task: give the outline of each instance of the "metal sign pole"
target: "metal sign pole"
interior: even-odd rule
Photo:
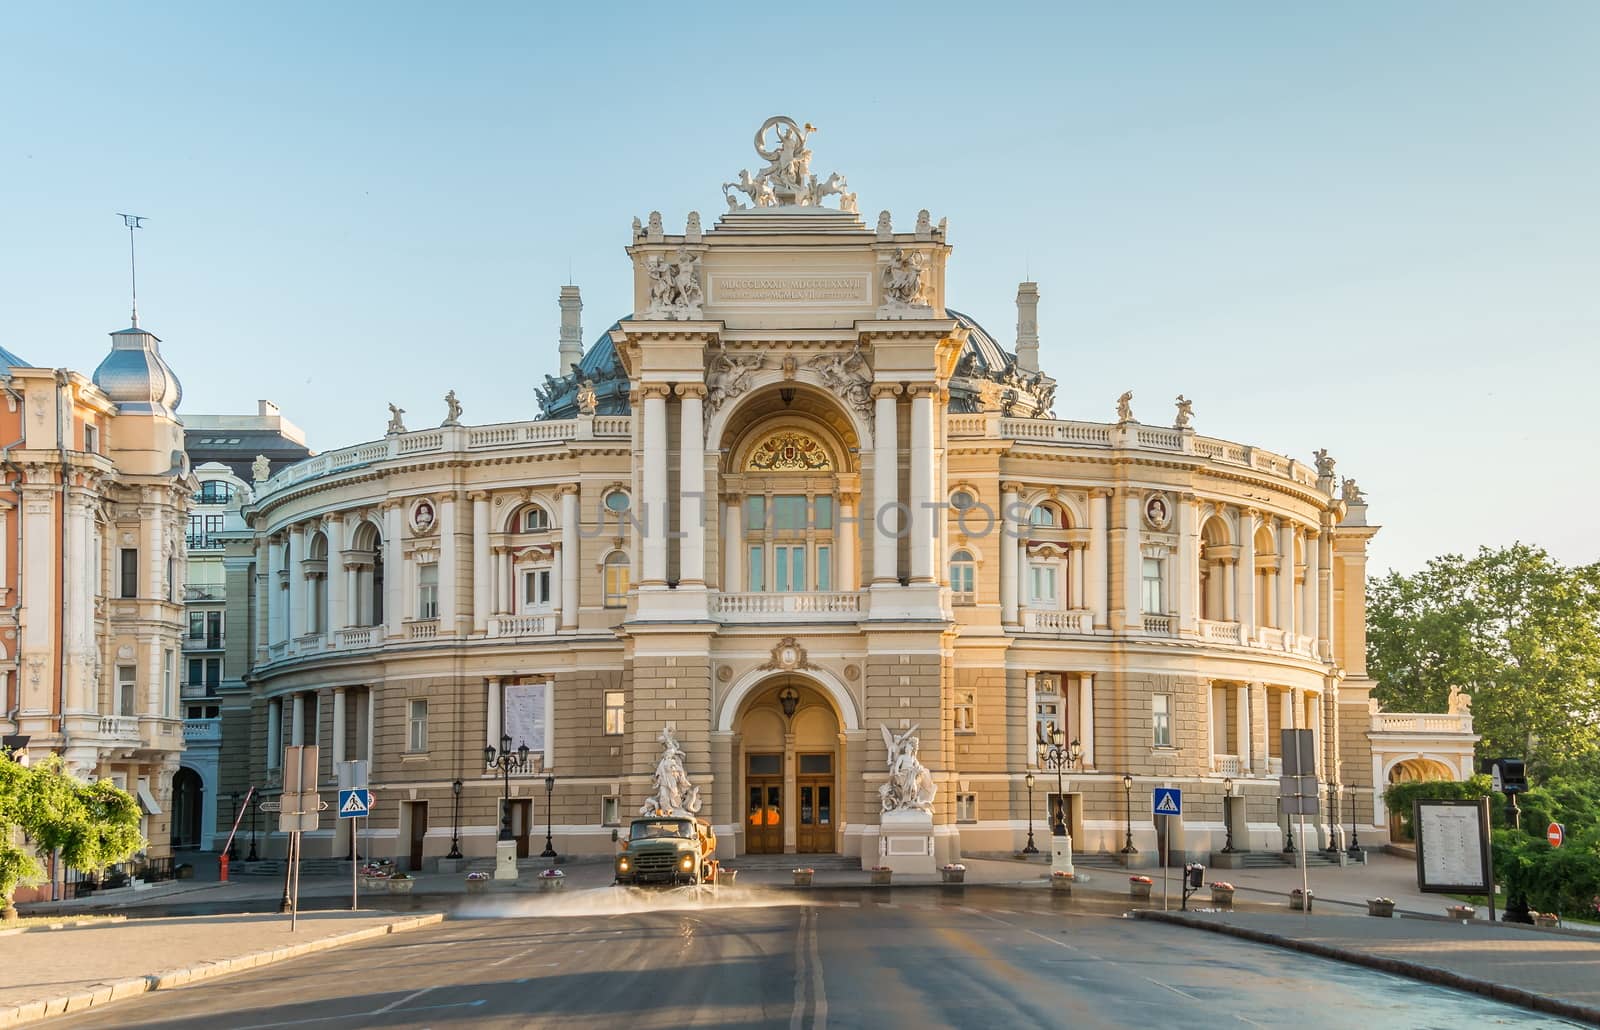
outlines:
[[[291,933],[295,932],[297,927],[298,897],[298,870],[300,834],[297,830],[290,834],[289,849],[290,853],[289,858],[290,867],[288,871],[291,885],[290,911],[291,917]]]
[[[359,855],[358,854],[359,849],[355,846],[359,825],[359,820],[351,820],[352,855],[351,861],[352,881],[351,912],[359,911],[359,899],[357,873]]]
[[[1163,820],[1164,837],[1162,859],[1163,875],[1163,911],[1168,910],[1168,869],[1170,862],[1170,815],[1162,816]]]

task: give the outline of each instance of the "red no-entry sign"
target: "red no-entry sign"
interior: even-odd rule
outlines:
[[[1551,822],[1547,829],[1547,840],[1553,848],[1558,848],[1562,845],[1564,838],[1564,828],[1562,824]]]

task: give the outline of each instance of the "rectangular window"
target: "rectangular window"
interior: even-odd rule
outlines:
[[[818,530],[831,530],[833,526],[833,499],[830,495],[815,497],[813,501],[813,527]]]
[[[745,530],[751,532],[764,532],[766,528],[766,500],[764,496],[752,496],[747,498],[745,515],[746,519]]]
[[[417,566],[418,580],[418,619],[436,619],[438,615],[438,566],[435,562]]]
[[[831,548],[827,545],[819,545],[816,550],[817,558],[817,571],[816,576],[817,590],[826,592],[831,590]]]
[[[789,548],[792,579],[792,590],[797,591],[805,591],[807,579],[806,568],[806,549],[803,545]]]
[[[1143,589],[1142,598],[1143,612],[1154,614],[1165,614],[1165,607],[1163,601],[1163,560],[1154,558],[1144,558],[1142,563]]]
[[[798,765],[798,772],[803,775],[830,775],[833,770],[833,754],[805,754],[799,756]]]
[[[1170,717],[1170,696],[1165,694],[1155,694],[1152,698],[1152,712],[1153,746],[1158,747],[1173,747],[1172,740]]]
[[[428,704],[426,700],[413,699],[408,701],[408,724],[407,751],[411,753],[423,753],[427,751],[427,736]]]
[[[605,566],[605,579],[604,586],[606,607],[625,607],[630,584],[630,568],[626,558],[617,553],[607,559]]]
[[[116,713],[121,716],[130,717],[137,715],[137,668],[133,666],[118,666],[116,672]]]
[[[620,806],[620,797],[613,795],[609,795],[602,798],[601,821],[602,826],[617,826],[621,825]]]
[[[523,604],[526,610],[547,608],[550,601],[551,572],[547,569],[529,571],[523,574]]]
[[[123,598],[136,598],[138,594],[138,550],[131,548],[123,548],[120,552],[120,587],[119,596]]]
[[[222,646],[222,625],[223,613],[219,611],[206,612],[205,640],[207,648],[217,648]]]
[[[196,611],[189,614],[189,625],[188,636],[192,639],[199,640],[204,638],[205,632],[205,613]]]
[[[956,816],[957,822],[973,823],[977,821],[977,802],[976,795],[971,793],[957,793],[956,798]]]
[[[175,653],[171,650],[164,650],[162,689],[162,716],[166,718],[173,718],[178,708],[178,695],[175,679]]]
[[[765,590],[765,576],[764,549],[760,546],[751,546],[748,550],[748,566],[747,589],[752,592],[761,592]]]
[[[802,495],[778,495],[773,497],[774,530],[779,531],[800,531],[806,529],[806,497]]]
[[[197,658],[191,658],[188,662],[188,671],[187,684],[191,686],[200,686],[203,682],[203,663],[201,659]]]
[[[211,690],[216,690],[220,685],[222,663],[220,659],[207,659],[205,665],[205,686]]]
[[[1030,591],[1033,604],[1038,607],[1051,609],[1055,608],[1057,601],[1056,569],[1054,565],[1044,564],[1031,564],[1030,569]]]
[[[84,429],[84,450],[89,453],[99,453],[99,432],[96,426],[89,424],[85,424]]]
[[[625,693],[621,691],[605,691],[603,697],[603,734],[608,735],[623,735],[625,731]]]
[[[763,754],[748,754],[747,759],[747,773],[751,776],[775,776],[782,775],[783,756],[779,754],[761,753]]]
[[[959,733],[975,733],[975,696],[972,692],[957,694],[954,709],[954,732]]]

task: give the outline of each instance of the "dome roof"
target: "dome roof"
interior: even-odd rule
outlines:
[[[121,414],[158,414],[174,418],[182,397],[181,383],[159,353],[159,339],[147,330],[133,327],[112,333],[112,350],[93,372],[93,381],[118,407]]]

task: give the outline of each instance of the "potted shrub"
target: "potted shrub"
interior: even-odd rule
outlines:
[[[964,883],[965,865],[958,863],[947,863],[941,869],[943,883]]]
[[[379,865],[369,863],[360,869],[361,885],[370,889],[374,889],[384,886],[389,874],[388,870]]]
[[[1294,888],[1290,894],[1290,903],[1291,909],[1310,912],[1313,908],[1314,892],[1300,888]]]
[[[1554,912],[1540,912],[1534,911],[1530,913],[1536,926],[1551,928],[1557,928],[1561,925],[1558,914]]]
[[[1231,883],[1222,881],[1211,882],[1211,900],[1214,907],[1232,909],[1234,900],[1235,888]]]
[[[875,866],[870,869],[871,884],[881,886],[891,885],[892,877],[892,868],[887,866]]]
[[[1154,880],[1150,877],[1136,874],[1129,876],[1129,890],[1130,896],[1136,899],[1150,899]]]
[[[1071,895],[1075,878],[1073,873],[1057,870],[1051,872],[1049,881],[1051,890],[1055,894]]]
[[[489,889],[490,879],[488,872],[475,871],[467,874],[465,879],[467,894],[479,894],[484,893]]]
[[[814,873],[814,869],[809,867],[802,867],[793,869],[793,881],[795,886],[808,887],[812,885]]]
[[[1375,917],[1386,918],[1392,918],[1394,914],[1395,904],[1393,899],[1383,897],[1367,899],[1368,914]]]
[[[1475,918],[1476,911],[1475,907],[1469,904],[1462,903],[1448,906],[1446,911],[1449,918],[1463,921]]]
[[[387,888],[390,894],[408,894],[412,891],[415,881],[407,872],[397,872],[387,878]]]
[[[549,868],[541,871],[537,876],[542,890],[550,891],[562,889],[564,885],[565,873],[558,868]]]

